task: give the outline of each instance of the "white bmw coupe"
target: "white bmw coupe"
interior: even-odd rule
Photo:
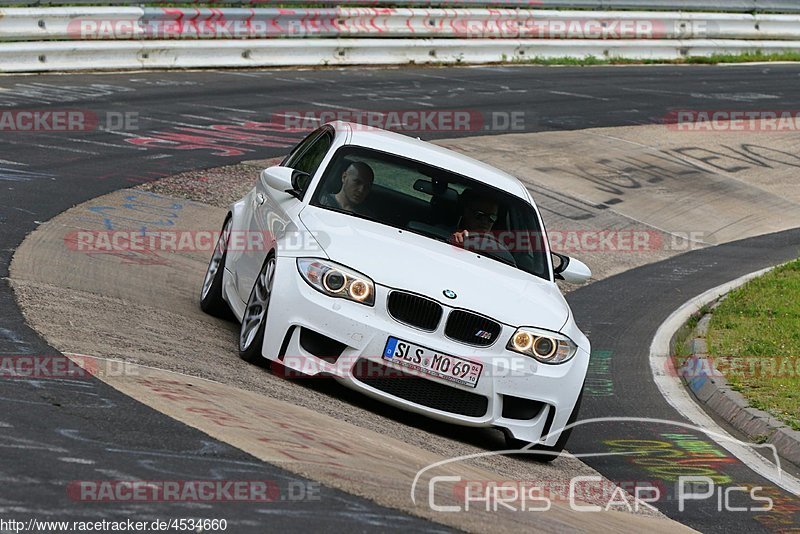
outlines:
[[[241,323],[239,353],[247,362],[279,362],[284,370],[301,375],[329,375],[351,388],[389,404],[442,421],[476,427],[495,427],[504,431],[510,447],[526,447],[538,460],[552,461],[564,447],[570,430],[561,430],[576,420],[590,356],[590,343],[577,324],[555,281],[559,278],[579,284],[592,275],[584,263],[550,251],[540,214],[528,190],[516,178],[475,160],[431,144],[394,133],[345,122],[334,122],[320,127],[297,145],[280,165],[265,169],[252,190],[230,208],[202,285],[201,308],[218,317],[232,312]]]

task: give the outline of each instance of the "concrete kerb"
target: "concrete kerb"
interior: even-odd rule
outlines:
[[[773,444],[781,457],[796,465],[800,465],[800,433],[765,411],[752,407],[744,396],[730,385],[723,374],[718,370],[709,354],[706,340],[713,311],[725,297],[723,296],[708,308],[708,312],[703,312],[689,339],[690,353],[687,361],[691,361],[694,371],[691,376],[681,375],[682,380],[699,403],[745,435],[754,442]],[[677,370],[681,362],[674,361]]]

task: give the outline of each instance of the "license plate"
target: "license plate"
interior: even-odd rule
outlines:
[[[383,354],[384,359],[413,370],[430,375],[439,379],[475,388],[481,375],[483,365],[463,358],[439,353],[430,349],[413,344],[390,336]]]

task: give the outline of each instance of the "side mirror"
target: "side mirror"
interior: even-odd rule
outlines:
[[[287,193],[299,199],[302,191],[308,183],[310,179],[310,175],[304,172],[281,166],[273,166],[262,171],[261,176],[262,182],[268,187],[283,192]]]
[[[303,193],[307,187],[310,182],[311,178],[310,174],[303,171],[294,170],[291,177],[292,187],[295,191]]]
[[[554,274],[556,279],[560,279],[570,283],[579,284],[587,282],[591,276],[591,271],[587,265],[578,260],[562,254],[552,252],[554,263]]]
[[[267,187],[281,191],[284,191],[292,188],[292,182],[291,180],[293,169],[287,167],[273,166],[262,171],[261,176],[261,180]]]

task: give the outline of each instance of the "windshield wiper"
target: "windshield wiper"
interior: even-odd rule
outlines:
[[[400,229],[426,237],[428,237],[444,243],[450,244],[448,239],[434,232],[431,232],[420,229],[416,229],[408,227],[400,228]]]
[[[491,258],[500,262],[516,268],[518,267],[516,262],[508,259],[501,256],[498,256],[490,252],[482,251],[478,251],[472,250],[472,252],[478,253]]]

